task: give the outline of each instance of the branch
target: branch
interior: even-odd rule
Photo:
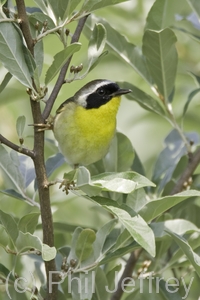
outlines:
[[[121,277],[118,283],[117,289],[114,293],[111,298],[111,300],[120,300],[123,293],[124,292],[122,287],[122,283],[127,283],[132,277],[133,270],[143,249],[139,249],[131,253],[129,258],[126,264],[125,268]],[[127,280],[126,281],[126,282],[123,281]]]
[[[8,140],[2,135],[0,133],[0,143],[1,143],[16,151],[32,158],[33,159],[35,155],[34,152],[34,151],[28,149],[21,146],[15,144]]]
[[[61,88],[65,81],[65,77],[71,61],[72,57],[73,56],[71,56],[66,63],[62,68],[59,75],[53,90],[48,100],[47,101],[46,106],[43,113],[43,118],[45,121],[48,117],[50,113],[57,96]],[[87,19],[88,15],[85,16],[79,20],[78,24],[74,33],[71,40],[71,44],[78,42],[79,39],[85,23]]]
[[[31,34],[28,19],[26,12],[26,8],[25,5],[24,0],[16,0],[16,4],[18,12],[18,16],[20,20],[19,22],[20,24],[21,29],[27,45],[27,47],[33,55],[34,49],[34,43]]]
[[[195,153],[189,158],[188,164],[186,168],[177,182],[171,192],[171,195],[181,192],[184,188],[184,183],[187,182],[192,175],[195,170],[199,164],[200,162],[200,148],[198,149],[197,149]]]
[[[54,237],[53,222],[51,208],[49,188],[48,184],[48,180],[45,167],[44,150],[44,132],[38,132],[36,127],[34,130],[34,150],[35,155],[33,159],[36,175],[38,187],[38,191],[40,203],[43,234],[43,242],[51,247],[55,246],[54,245]],[[18,11],[18,17],[22,20],[21,25],[21,29],[27,44],[28,49],[33,53],[33,43],[29,27],[28,19],[26,14],[26,10],[24,0],[16,0],[17,7]],[[49,279],[52,272],[56,273],[56,268],[55,259],[49,261],[45,261],[45,266],[47,282],[47,291],[45,299],[52,300],[57,300],[57,293],[58,285],[53,283],[51,294],[49,288]],[[40,103],[36,101],[32,101],[30,97],[30,102],[34,124],[44,123],[41,112]],[[57,275],[53,275],[52,282],[58,281]]]

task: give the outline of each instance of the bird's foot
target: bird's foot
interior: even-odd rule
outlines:
[[[30,124],[28,125],[31,126],[38,127],[38,130],[37,131],[39,132],[47,130],[53,130],[53,123],[54,119],[51,115],[46,121],[46,123]]]

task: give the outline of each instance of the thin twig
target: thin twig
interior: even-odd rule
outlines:
[[[62,86],[65,82],[65,78],[67,71],[69,67],[70,61],[71,63],[72,56],[71,56],[62,68],[59,75],[55,85],[53,89],[49,98],[46,103],[46,106],[43,113],[43,118],[45,121],[48,117],[50,113],[57,96]],[[81,33],[88,16],[87,14],[86,16],[85,16],[79,20],[78,24],[74,33],[71,40],[71,44],[78,42]]]
[[[187,183],[189,179],[192,175],[199,164],[200,162],[200,148],[198,148],[195,153],[191,156],[189,158],[188,164],[186,168],[177,182],[171,192],[171,195],[181,192],[184,188],[184,184],[185,182]]]
[[[0,143],[1,143],[16,151],[32,158],[33,159],[35,155],[34,152],[34,151],[28,149],[13,143],[7,139],[2,135],[0,133]]]
[[[5,22],[10,23],[17,23],[19,22],[15,19],[7,18],[2,18],[4,19],[0,19],[0,23],[7,23]]]
[[[129,258],[126,264],[125,268],[121,277],[119,281],[117,286],[117,290],[114,293],[111,298],[111,300],[120,300],[122,295],[123,295],[123,282],[127,284],[128,280],[129,282],[131,277],[132,279],[132,276],[133,270],[143,249],[139,249],[131,253]],[[125,280],[126,282],[123,281]]]

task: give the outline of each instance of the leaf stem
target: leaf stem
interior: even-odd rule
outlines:
[[[6,19],[0,19],[0,23],[10,22],[11,23],[18,23],[18,20],[9,18],[4,18]]]
[[[168,122],[169,120],[172,125],[178,132],[185,145],[188,154],[191,153],[191,146],[184,134],[179,125],[178,125],[174,116],[172,108],[170,103],[166,103],[168,104],[165,104],[166,110],[167,108],[167,112],[169,116]]]

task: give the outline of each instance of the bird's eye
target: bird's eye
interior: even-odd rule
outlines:
[[[105,90],[103,88],[99,88],[97,91],[97,92],[100,96],[104,96],[105,94]]]

